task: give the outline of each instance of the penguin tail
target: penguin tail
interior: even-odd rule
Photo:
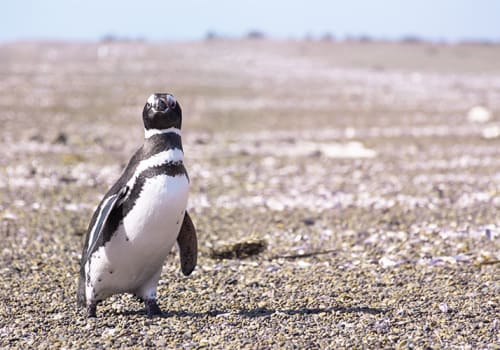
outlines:
[[[84,276],[80,275],[78,284],[77,295],[77,302],[78,306],[85,307],[86,305],[85,283],[85,281]]]

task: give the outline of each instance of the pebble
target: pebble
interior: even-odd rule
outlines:
[[[444,303],[440,303],[439,306],[438,305],[440,311],[444,313],[448,313],[449,311],[449,309],[448,304],[443,302]]]

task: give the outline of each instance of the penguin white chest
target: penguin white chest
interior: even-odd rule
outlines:
[[[101,297],[120,292],[132,292],[153,278],[158,277],[165,259],[175,243],[181,227],[187,206],[189,183],[185,175],[170,176],[166,175],[157,175],[145,181],[141,191],[132,208],[125,217],[110,241],[96,251],[90,265],[90,278],[95,292],[99,293]]]
[[[143,246],[148,246],[153,250],[173,244],[179,232],[187,205],[189,184],[186,175],[171,176],[165,175],[159,175],[146,180],[140,193],[131,211],[123,218],[123,232],[130,242]]]

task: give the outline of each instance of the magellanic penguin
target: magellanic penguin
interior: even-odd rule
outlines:
[[[143,119],[145,130],[145,138],[143,146],[133,155],[122,175],[106,194],[97,208],[90,222],[81,258],[80,273],[77,296],[79,305],[86,306],[88,317],[95,317],[98,302],[112,295],[122,293],[132,293],[144,301],[147,314],[150,316],[162,313],[157,303],[157,288],[164,261],[177,240],[179,249],[182,273],[189,275],[197,264],[197,239],[194,225],[186,209],[188,197],[189,179],[183,163],[183,150],[181,140],[181,131],[182,116],[181,107],[173,95],[164,93],[154,93],[148,99],[143,110]]]

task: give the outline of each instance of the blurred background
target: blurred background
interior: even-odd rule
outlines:
[[[173,257],[166,267],[159,294],[169,294],[162,308],[180,312],[165,321],[180,327],[170,330],[166,345],[201,344],[197,336],[212,340],[225,335],[222,347],[240,346],[256,329],[268,335],[259,345],[309,346],[394,347],[486,346],[498,340],[498,262],[500,258],[500,2],[488,1],[287,1],[88,1],[4,1],[0,13],[0,229],[2,299],[4,321],[29,310],[33,317],[20,320],[16,327],[0,325],[0,340],[30,347],[50,339],[66,320],[64,345],[79,348],[87,337],[71,326],[78,317],[71,305],[81,246],[90,216],[102,195],[118,176],[143,137],[141,110],[148,96],[155,91],[173,92],[183,108],[183,140],[187,166],[192,182],[189,204],[200,238],[200,267],[190,280],[180,280]],[[195,330],[188,341],[181,325],[186,319],[185,309],[202,316],[191,321]],[[235,244],[257,243],[258,248],[240,257]],[[115,299],[112,312],[136,305],[129,299]],[[232,324],[213,316],[232,312]],[[151,342],[164,337],[160,329],[152,329]],[[37,322],[49,322],[45,330],[39,331]],[[33,277],[31,281],[19,282],[20,275]],[[260,317],[269,317],[268,323],[259,323]],[[47,278],[55,283],[40,286]]]
[[[5,41],[25,39],[96,40],[107,37],[127,39],[161,40],[199,40],[207,36],[218,35],[226,37],[239,38],[255,31],[277,39],[330,38],[361,38],[385,40],[420,39],[448,42],[472,41],[487,42],[500,40],[500,26],[498,19],[500,4],[491,1],[481,0],[472,3],[466,0],[434,2],[427,0],[417,2],[388,0],[378,3],[355,0],[351,2],[315,0],[306,2],[277,0],[270,2],[258,0],[248,4],[241,4],[226,0],[214,0],[207,5],[200,1],[171,1],[149,0],[140,2],[112,0],[108,1],[50,0],[42,3],[34,0],[22,0],[4,4],[1,15],[0,40]]]

